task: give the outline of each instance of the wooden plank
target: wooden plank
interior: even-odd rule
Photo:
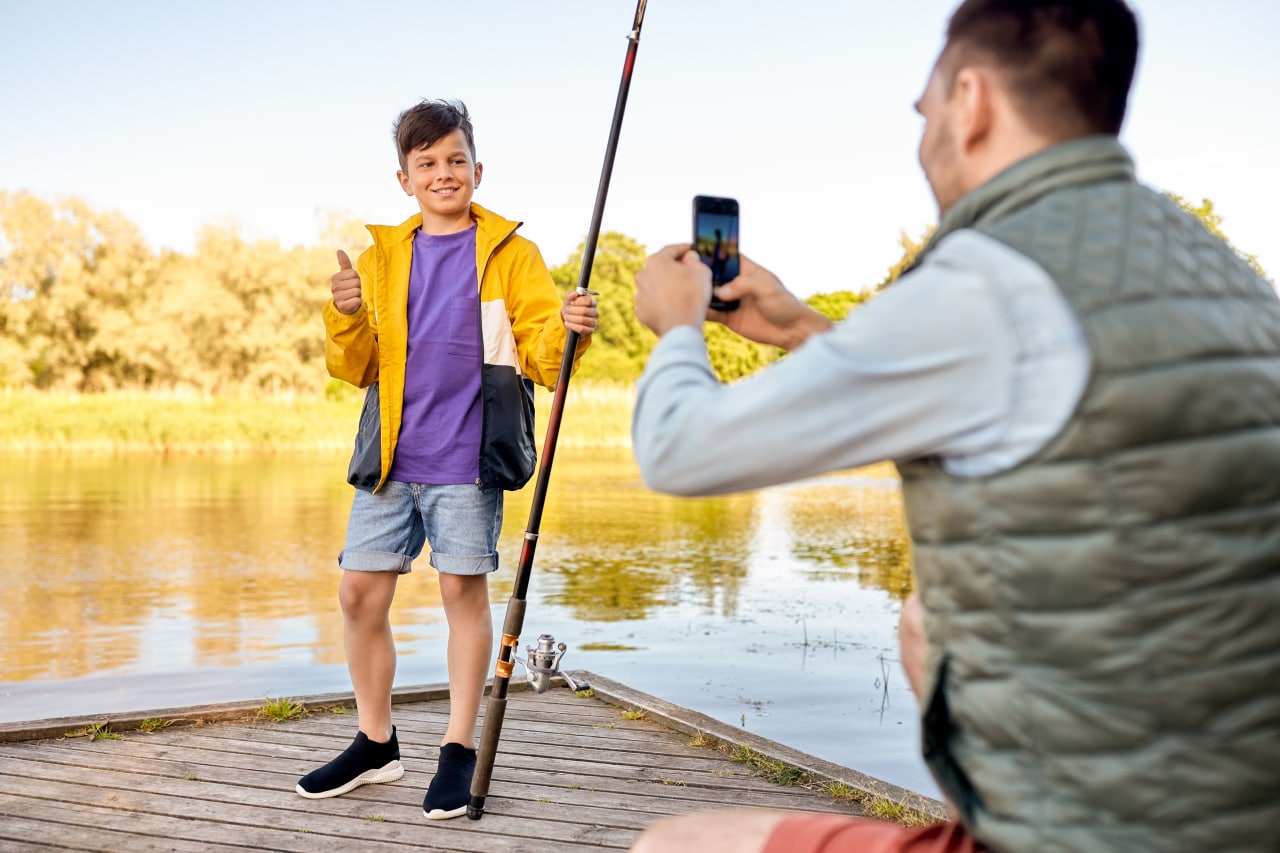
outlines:
[[[733,759],[728,748],[741,745],[799,768],[818,781],[860,782],[883,797],[891,787],[593,675],[579,673],[595,685],[594,697],[579,697],[563,687],[539,694],[513,683],[483,820],[426,821],[421,814],[421,798],[435,767],[440,736],[448,719],[447,691],[443,687],[403,690],[395,708],[406,777],[394,783],[361,787],[340,798],[309,800],[295,795],[296,779],[346,748],[357,727],[355,716],[318,712],[345,699],[341,693],[299,700],[315,712],[281,724],[245,715],[258,706],[180,708],[135,715],[124,722],[136,726],[149,717],[187,722],[149,734],[122,726],[123,739],[32,739],[32,732],[63,732],[71,723],[64,719],[10,729],[0,754],[0,816],[0,841],[66,837],[68,849],[92,850],[211,849],[215,846],[292,851],[359,848],[384,853],[401,850],[545,851],[627,847],[644,827],[661,816],[715,809],[730,803],[764,808],[858,814],[858,805],[837,801],[812,787],[780,787]],[[628,708],[645,712],[638,719],[624,713]]]
[[[73,812],[88,829],[97,826],[103,810],[127,814],[137,835],[144,837],[179,832],[201,823],[218,828],[222,838],[258,847],[262,838],[282,832],[305,839],[296,849],[314,850],[319,839],[360,839],[360,849],[442,849],[462,851],[511,850],[559,851],[581,845],[625,848],[638,833],[638,827],[621,828],[589,823],[572,824],[557,820],[530,820],[530,816],[487,815],[481,825],[468,820],[429,822],[421,814],[421,792],[377,802],[346,797],[307,801],[288,791],[273,798],[245,789],[195,782],[173,795],[162,792],[164,786],[140,785],[132,790],[122,787],[119,778],[103,779],[111,788],[58,780],[30,780],[20,796],[5,797],[0,809],[25,799],[35,802],[19,804],[14,814],[3,815],[0,826],[7,828],[11,821],[32,812],[38,802],[78,807]],[[0,772],[0,784],[10,787],[20,780]],[[130,845],[105,844],[99,849],[124,850]],[[383,785],[378,789],[392,793],[396,785]]]
[[[612,704],[644,710],[647,715],[677,730],[691,735],[700,734],[734,744],[745,745],[760,753],[801,769],[817,780],[842,783],[868,795],[880,797],[939,820],[945,820],[948,816],[943,803],[868,775],[822,760],[743,730],[733,728],[705,715],[632,689],[620,683],[586,671],[570,674],[577,680],[588,680],[592,685],[595,696]]]
[[[257,717],[264,704],[260,699],[234,702],[97,715],[81,715],[30,721],[0,723],[0,743],[61,737],[66,733],[76,731],[96,723],[110,722],[112,730],[119,732],[138,730],[145,720],[159,719],[180,726],[249,719]],[[392,704],[427,702],[448,699],[448,685],[395,687],[392,694]],[[354,708],[354,693],[344,692],[315,695],[294,699],[309,710],[316,711],[337,705]],[[526,683],[512,682],[508,690],[512,693],[532,692]],[[485,690],[486,697],[492,684],[488,681]]]
[[[162,835],[156,836],[138,832],[135,818],[128,816],[128,826],[120,828],[103,824],[80,825],[66,819],[77,817],[76,813],[63,809],[43,808],[39,805],[25,807],[20,814],[7,813],[11,798],[0,794],[0,814],[5,816],[0,824],[0,846],[4,851],[61,849],[65,850],[172,851],[182,853],[245,853],[245,846],[220,843],[214,838],[198,840]],[[30,839],[42,839],[38,845]]]
[[[580,774],[542,765],[536,769],[514,768],[496,764],[491,792],[526,799],[551,798],[570,803],[579,801],[599,806],[625,799],[618,807],[627,808],[645,789],[636,785],[651,786],[654,796],[667,800],[720,803],[730,794],[738,804],[806,810],[815,807],[813,792],[797,789],[783,789],[740,771],[733,775],[703,771],[694,774],[664,773],[661,779],[630,780],[610,774],[586,779]],[[125,763],[133,773],[181,779],[194,775],[198,781],[263,788],[267,790],[291,791],[299,776],[281,770],[274,760],[254,755],[243,755],[237,766],[193,764],[189,757],[158,755],[154,744],[113,741],[102,750],[56,748],[52,745],[28,744],[11,755],[53,770],[66,770],[71,776],[86,771],[110,770]],[[431,772],[410,772],[404,778],[419,791],[424,791]],[[376,788],[370,787],[354,795],[377,799]],[[13,773],[23,769],[15,762]]]

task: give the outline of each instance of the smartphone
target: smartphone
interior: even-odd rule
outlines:
[[[713,292],[709,308],[722,311],[731,311],[739,307],[739,300],[723,301],[716,297],[713,289],[736,278],[739,272],[739,205],[735,199],[700,195],[693,198],[693,244],[700,258],[711,269]]]

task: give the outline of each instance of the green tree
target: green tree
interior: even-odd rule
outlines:
[[[914,262],[936,230],[937,225],[930,225],[924,229],[919,238],[913,239],[904,231],[900,231],[899,244],[902,249],[902,254],[898,261],[889,267],[885,277],[875,285],[874,290],[878,292],[898,279]]]
[[[831,293],[816,294],[806,299],[805,303],[833,321],[839,321],[845,318],[854,307],[862,302],[865,297],[863,293],[856,293],[852,291],[836,291]]]
[[[329,294],[327,280],[336,263],[329,248],[297,246],[286,250],[273,240],[245,241],[235,228],[207,227],[200,234],[194,254],[178,267],[163,310],[165,322],[182,331],[180,337],[190,347],[191,359],[183,380],[210,394],[237,392],[276,394],[295,391],[320,394],[327,379],[323,363],[324,334],[319,312]]]
[[[1199,219],[1209,232],[1220,239],[1225,243],[1252,268],[1260,275],[1270,280],[1258,261],[1255,255],[1245,253],[1233,244],[1221,228],[1223,217],[1215,211],[1214,203],[1206,198],[1202,198],[1199,205],[1193,205],[1190,201],[1171,191],[1167,191],[1163,194],[1181,209]]]
[[[599,324],[587,355],[582,360],[578,375],[583,378],[604,379],[629,382],[638,379],[649,354],[656,342],[656,337],[636,319],[634,309],[635,275],[644,265],[646,252],[643,246],[631,238],[616,232],[608,232],[600,236],[592,264],[589,288],[598,292]],[[563,291],[576,287],[581,273],[581,261],[585,246],[584,240],[573,257],[551,270],[553,280]]]
[[[24,192],[0,194],[0,355],[6,356],[0,379],[2,384],[87,391],[151,384],[160,366],[149,362],[139,349],[148,320],[149,303],[163,265],[147,246],[137,228],[117,212],[95,212],[84,202],[74,198],[51,203]]]

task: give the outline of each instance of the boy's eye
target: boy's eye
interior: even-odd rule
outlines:
[[[466,161],[460,158],[452,160],[452,165],[465,165]]]

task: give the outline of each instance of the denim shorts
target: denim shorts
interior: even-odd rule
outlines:
[[[344,570],[410,572],[412,562],[421,552],[425,543],[430,543],[430,565],[441,573],[461,575],[483,575],[498,569],[497,544],[502,524],[503,494],[501,489],[482,490],[473,484],[451,485],[424,485],[387,480],[377,494],[356,490],[348,525],[345,544],[337,562]]]

